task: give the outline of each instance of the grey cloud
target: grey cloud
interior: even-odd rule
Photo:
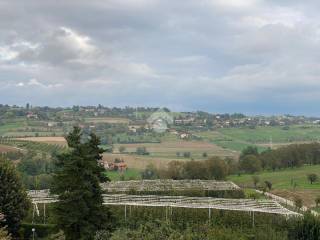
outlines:
[[[259,103],[269,109],[273,106],[288,106],[292,100],[287,99],[305,96],[301,101],[308,107],[312,101],[319,98],[315,93],[320,90],[318,64],[319,60],[320,30],[315,9],[320,6],[318,1],[308,1],[308,5],[299,1],[232,0],[195,0],[177,1],[161,0],[53,1],[32,0],[25,2],[14,0],[0,2],[0,81],[4,84],[0,87],[1,101],[34,101],[34,104],[73,104],[86,103],[88,95],[94,95],[87,104],[97,103],[127,105],[134,103],[142,103],[173,106],[186,109],[201,108],[207,110],[223,109],[224,105],[229,111],[234,104],[235,111],[259,112]],[[267,107],[265,103],[266,98],[274,100]],[[36,79],[39,84],[29,85],[31,79]],[[48,94],[52,96],[57,95],[58,99],[47,98]],[[32,93],[26,95],[26,89]]]

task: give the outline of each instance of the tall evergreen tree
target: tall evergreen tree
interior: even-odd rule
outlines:
[[[10,240],[12,239],[10,234],[8,232],[6,228],[7,227],[0,227],[0,239],[3,240]],[[4,213],[3,215],[0,211],[0,223],[5,223],[5,218]]]
[[[15,235],[17,234],[21,220],[26,216],[30,203],[27,197],[27,194],[24,189],[17,172],[13,164],[7,160],[0,158],[0,210],[4,215],[6,220],[4,224],[0,222],[0,226],[6,224],[8,227],[9,232]]]
[[[100,140],[95,134],[91,134],[86,141],[83,140],[84,136],[79,128],[75,127],[74,129],[66,138],[69,148],[68,152],[58,155],[56,165],[56,171],[54,175],[52,192],[59,195],[59,201],[55,207],[55,212],[59,227],[64,231],[67,240],[93,239],[96,231],[101,230],[111,230],[112,222],[112,217],[109,210],[103,203],[102,191],[99,183],[108,180],[103,174],[103,169],[98,162],[101,158],[101,154],[103,150],[99,148]]]

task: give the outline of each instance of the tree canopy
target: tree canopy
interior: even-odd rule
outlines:
[[[96,231],[101,230],[110,230],[112,225],[112,217],[108,208],[103,205],[102,191],[99,183],[109,180],[103,173],[104,169],[100,166],[98,161],[102,158],[101,154],[103,151],[99,146],[100,142],[99,138],[94,134],[90,134],[88,137],[84,136],[80,129],[76,127],[66,138],[70,149],[68,152],[58,155],[56,163],[56,171],[53,178],[53,192],[59,195],[59,200],[54,209],[57,219],[58,226],[64,231],[66,238],[71,240],[86,239],[92,239]]]
[[[9,232],[16,236],[20,225],[21,220],[26,216],[30,203],[27,198],[27,194],[24,189],[20,180],[20,178],[13,164],[7,160],[1,159],[0,157],[0,212],[4,214],[6,220],[5,223],[8,227]],[[0,226],[5,224],[0,222]]]

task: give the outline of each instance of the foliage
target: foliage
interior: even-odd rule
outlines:
[[[265,151],[260,154],[259,158],[264,169],[270,169],[274,170],[282,168],[296,167],[300,167],[304,164],[320,164],[320,150],[319,152],[320,144],[318,143],[311,143],[309,144],[294,144],[278,148],[279,149]]]
[[[101,230],[99,231],[97,231],[94,237],[94,240],[101,240],[110,239],[111,233],[109,231]]]
[[[318,175],[314,173],[311,173],[307,175],[307,177],[311,184],[312,184],[317,181],[318,177]]]
[[[101,153],[104,151],[98,147],[100,143],[96,135],[90,134],[89,139],[84,142],[84,136],[79,128],[75,127],[73,131],[66,137],[70,151],[59,155],[56,164],[57,170],[54,176],[53,193],[58,194],[60,200],[56,205],[54,211],[56,215],[58,227],[64,231],[67,239],[75,240],[78,239],[93,239],[95,232],[99,230],[111,230],[112,218],[110,212],[107,207],[103,206],[102,192],[99,183],[108,180],[105,176],[103,167],[97,163],[102,158]]]
[[[317,208],[320,204],[320,196],[319,196],[318,197],[317,196],[315,200],[316,206]]]
[[[320,218],[316,217],[309,213],[307,213],[303,218],[293,219],[292,219],[287,225],[289,229],[288,234],[288,240],[316,240],[320,239]]]
[[[249,146],[245,148],[244,148],[241,153],[240,158],[241,159],[247,156],[248,155],[252,155],[257,156],[259,155],[258,148],[255,146]]]
[[[124,146],[120,146],[119,148],[119,152],[122,153],[126,151],[126,147]]]
[[[191,153],[189,152],[184,152],[183,155],[184,158],[190,158],[191,157]]]
[[[27,198],[27,194],[23,188],[20,178],[17,173],[13,164],[6,160],[0,158],[0,211],[5,215],[6,221],[6,225],[8,225],[8,229],[13,235],[17,234],[20,224],[21,220],[25,217],[28,209],[30,205],[30,203]]]
[[[138,147],[136,150],[136,154],[139,155],[149,155],[149,153],[146,148],[147,147]]]
[[[222,180],[225,179],[228,174],[229,168],[229,167],[226,162],[226,161],[217,157],[212,157],[214,158],[211,158],[204,163],[206,165],[207,163],[207,170],[206,172],[208,179]]]
[[[121,228],[114,232],[111,238],[113,240],[127,239],[130,240],[138,240],[142,239],[151,240],[180,240],[203,239],[226,240],[232,240],[236,239],[243,240],[257,239],[262,240],[272,240],[287,239],[286,235],[287,235],[286,231],[278,231],[274,229],[265,227],[254,229],[247,227],[241,228],[238,226],[224,226],[218,223],[212,224],[205,223],[195,224],[189,224],[184,227],[180,226],[175,223],[157,220],[151,220],[135,228]]]
[[[126,229],[120,229],[113,234],[111,239],[114,240],[126,239],[135,240],[145,239],[146,240],[167,240],[190,239],[210,239],[213,237],[217,240],[225,240],[237,238],[240,239],[245,239],[244,234],[239,231],[233,231],[232,229],[213,227],[208,228],[208,226],[203,225],[196,229],[196,226],[189,227],[184,231],[179,230],[174,228],[171,224],[165,222],[159,221],[152,221],[146,223],[142,225],[137,229],[128,230]]]
[[[0,227],[0,239],[3,240],[10,240],[12,239],[10,234],[8,232],[6,228],[7,227]]]
[[[60,230],[58,233],[52,234],[48,237],[48,240],[64,240],[66,239],[64,234],[63,231]]]
[[[266,188],[270,191],[271,189],[272,191],[272,183],[270,181],[266,180],[265,183]]]
[[[142,178],[145,179],[155,179],[159,177],[158,175],[158,171],[157,170],[153,164],[148,164],[144,171],[142,172],[141,173]]]
[[[52,224],[34,224],[24,223],[22,224],[19,232],[23,239],[31,239],[33,234],[32,229],[35,229],[35,236],[41,238],[48,236],[49,236],[54,233],[56,229],[56,225]]]
[[[23,174],[22,177],[23,183],[26,188],[32,190],[46,189],[50,189],[51,188],[52,180],[52,175],[50,174],[41,174],[34,176],[26,175],[28,174]]]
[[[178,161],[172,161],[168,164],[167,169],[158,170],[157,175],[161,178],[178,179],[210,179],[221,180],[225,179],[229,172],[229,168],[228,163],[224,160],[217,157],[212,157],[211,159],[198,161],[193,160],[184,162]]]
[[[297,209],[301,209],[303,206],[303,200],[299,197],[295,197],[294,202],[295,205]]]
[[[259,176],[255,176],[257,175],[253,176],[252,177],[252,178],[254,185],[255,189],[256,188],[258,183],[260,182],[260,180]]]
[[[262,169],[260,160],[254,155],[247,155],[240,159],[240,169],[244,171],[245,172],[253,174],[254,173],[261,171],[261,169]]]

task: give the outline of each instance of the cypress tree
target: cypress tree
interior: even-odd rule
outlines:
[[[0,222],[0,226],[7,225],[9,232],[13,234],[13,235],[17,235],[19,228],[21,220],[26,216],[30,203],[27,197],[27,194],[24,189],[14,165],[8,160],[0,158],[0,212],[4,214],[6,222]]]
[[[101,158],[101,154],[103,150],[99,148],[100,140],[95,134],[91,134],[87,140],[83,141],[83,135],[80,128],[76,127],[66,138],[69,148],[67,152],[57,156],[56,165],[56,171],[53,178],[53,185],[52,192],[59,195],[59,202],[56,203],[54,209],[58,225],[64,232],[67,240],[92,239],[95,234],[98,230],[105,230],[110,231],[112,224],[112,217],[109,210],[103,203],[102,191],[99,183],[108,180],[103,174],[104,169],[100,166],[98,162]]]

